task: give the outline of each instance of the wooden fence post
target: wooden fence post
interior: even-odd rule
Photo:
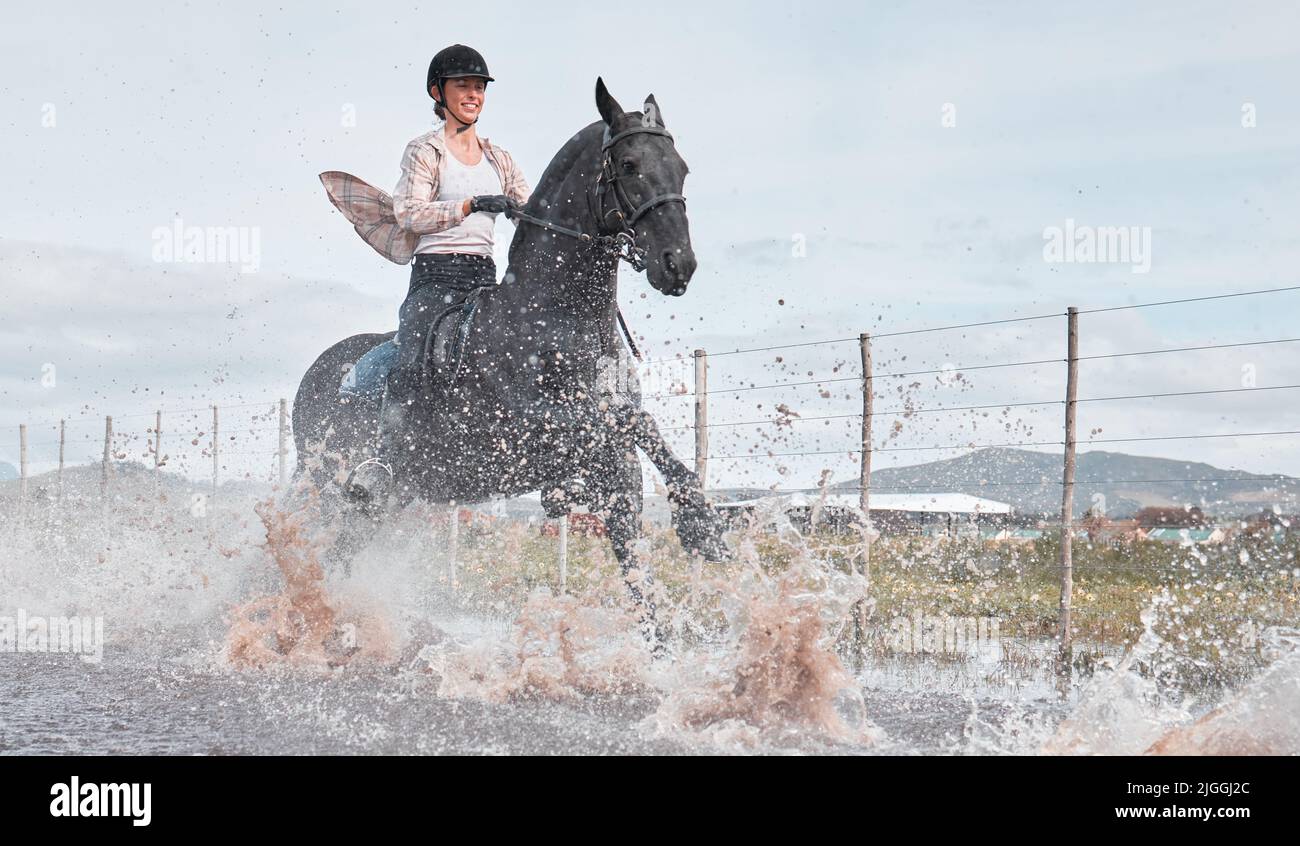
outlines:
[[[1061,516],[1062,532],[1060,556],[1061,574],[1061,587],[1059,611],[1058,656],[1058,670],[1063,674],[1069,675],[1072,649],[1071,618],[1072,613],[1072,538],[1074,483],[1076,456],[1076,406],[1078,371],[1078,308],[1068,307],[1067,345],[1067,372],[1063,487]]]
[[[278,459],[279,465],[279,482],[282,487],[286,482],[287,428],[288,424],[287,405],[287,400],[282,397],[279,401],[279,431],[278,435],[279,441]]]
[[[65,455],[65,429],[66,421],[61,418],[59,428],[59,451],[57,481],[57,493],[59,504],[63,503],[64,491],[63,475]]]
[[[561,595],[567,594],[567,570],[569,527],[569,517],[567,513],[559,518],[558,536],[559,540],[559,576],[560,586],[559,591]]]
[[[866,530],[863,549],[863,575],[870,584],[870,558],[872,522],[870,518],[870,480],[872,455],[873,391],[873,379],[872,356],[869,333],[862,333],[859,337],[862,366],[862,396],[863,408],[861,430],[861,449],[859,506],[866,521]]]
[[[862,558],[861,572],[869,589],[871,581],[870,564],[872,522],[870,516],[870,481],[872,449],[873,395],[873,371],[869,334],[861,333],[859,338],[862,367],[862,402],[859,490],[859,508],[863,517]],[[870,605],[863,600],[855,604],[853,611],[853,644],[860,667],[864,659],[867,642],[868,620]]]
[[[213,407],[212,432],[213,486],[213,497],[215,501],[219,484],[219,441],[218,437],[219,429],[218,408],[215,404]]]
[[[707,352],[697,348],[694,352],[695,409],[695,471],[702,489],[706,486],[707,461],[708,457],[707,400]]]
[[[101,472],[101,495],[106,497],[108,489],[111,473],[111,442],[113,433],[112,416],[106,416],[105,421],[105,431]]]

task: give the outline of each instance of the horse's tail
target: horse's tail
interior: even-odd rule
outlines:
[[[292,420],[297,457],[296,478],[307,476],[320,488],[342,479],[358,463],[374,453],[378,429],[379,404],[372,397],[341,393],[340,389],[361,356],[377,345],[392,338],[395,333],[355,335],[338,342],[323,352],[306,371],[295,396]]]

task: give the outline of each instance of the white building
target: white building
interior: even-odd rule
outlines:
[[[961,493],[872,494],[869,504],[872,525],[885,534],[919,534],[953,536],[979,534],[981,527],[1007,527],[1012,511],[1010,504]],[[760,519],[763,514],[783,513],[797,526],[806,530],[816,511],[817,527],[833,530],[848,530],[860,515],[858,494],[854,493],[805,494],[793,493],[718,504],[718,509],[737,523],[745,518]]]

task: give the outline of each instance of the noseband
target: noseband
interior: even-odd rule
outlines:
[[[684,195],[677,193],[660,194],[634,208],[622,184],[623,175],[617,174],[613,161],[613,147],[624,138],[639,134],[654,134],[672,139],[671,135],[664,127],[639,125],[611,135],[606,125],[601,149],[602,155],[601,171],[595,186],[595,208],[591,208],[592,192],[587,192],[589,208],[602,229],[617,227],[614,232],[594,235],[538,218],[520,210],[513,212],[509,216],[599,247],[606,254],[628,262],[635,272],[646,270],[645,249],[636,245],[634,226],[646,213],[663,204],[673,202],[685,203]],[[614,208],[605,212],[606,197],[613,197]]]

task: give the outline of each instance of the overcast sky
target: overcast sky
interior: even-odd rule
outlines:
[[[405,143],[432,125],[423,77],[431,54],[454,41],[478,47],[493,71],[480,131],[513,153],[533,183],[564,139],[596,117],[592,89],[599,74],[629,111],[653,92],[691,170],[685,190],[699,269],[686,297],[668,300],[624,270],[620,299],[652,357],[835,338],[1085,308],[1299,285],[1300,7],[1286,3],[820,3],[492,4],[488,6],[369,2],[263,9],[261,4],[47,4],[8,14],[0,38],[0,277],[6,318],[0,328],[0,459],[17,462],[17,424],[30,423],[37,470],[53,461],[52,426],[65,415],[91,456],[106,412],[138,436],[154,411],[228,404],[238,451],[256,473],[270,471],[274,420],[261,417],[321,350],[347,333],[393,329],[408,273],[371,252],[327,202],[315,174],[341,168],[391,190]],[[1083,355],[1294,337],[1300,292],[1083,316]],[[1296,344],[1084,362],[1081,397],[1235,388],[1300,384]],[[1294,390],[1083,404],[1080,436],[1112,438],[1300,429]],[[829,468],[837,481],[853,477],[856,421],[830,420],[775,427],[719,427],[712,436],[715,454],[846,450],[836,455],[715,461],[711,483],[805,485]],[[1063,319],[878,340],[880,373],[1063,357]],[[877,466],[955,455],[910,447],[1060,440],[1060,406],[1016,407],[1006,413],[925,414],[901,420]],[[881,381],[880,409],[1050,401],[1061,397],[1065,368],[1052,365]],[[709,376],[717,387],[857,375],[857,344],[716,357]],[[1202,460],[1253,471],[1300,473],[1300,437],[1107,444],[1108,449]],[[1045,262],[1044,229],[1075,225],[1149,227],[1150,265]],[[244,228],[258,237],[259,267],[155,262],[156,229],[184,225]],[[808,417],[851,413],[861,402],[852,381],[714,398],[709,412],[716,423],[767,418],[779,402]],[[667,427],[685,422],[690,400],[652,400]],[[195,412],[176,428],[198,438],[207,414]],[[500,220],[497,240],[508,244],[512,224]],[[881,443],[895,421],[881,415]]]

